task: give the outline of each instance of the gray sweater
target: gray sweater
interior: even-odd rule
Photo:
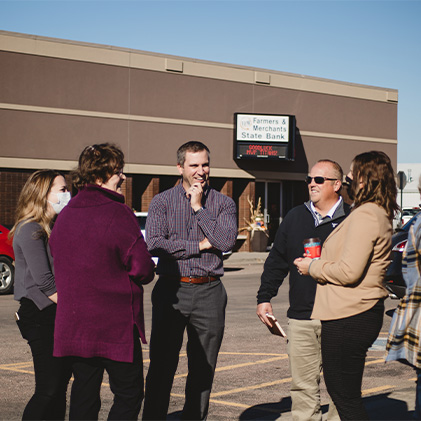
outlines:
[[[49,249],[48,243],[44,235],[40,236],[41,226],[35,222],[30,222],[25,224],[20,223],[16,229],[13,241],[13,245],[15,256],[15,272],[14,295],[15,300],[20,301],[23,297],[32,300],[37,306],[41,310],[54,303],[48,297],[56,292],[55,280],[53,270],[53,261]]]

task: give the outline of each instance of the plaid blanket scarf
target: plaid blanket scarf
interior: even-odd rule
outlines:
[[[406,294],[403,298],[395,311],[390,328],[386,349],[386,361],[397,360],[405,360],[415,367],[421,368],[421,351],[420,347],[421,325],[421,251],[420,247],[421,235],[421,217],[418,217],[410,229],[408,236],[408,241],[405,249],[403,253],[402,264],[402,272],[407,287]]]

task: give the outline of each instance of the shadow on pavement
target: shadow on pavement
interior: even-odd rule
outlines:
[[[393,317],[393,315],[395,311],[395,309],[391,309],[387,311],[386,310],[385,314],[390,317]]]
[[[224,267],[224,271],[227,272],[231,272],[243,270],[245,268],[239,267]]]
[[[370,420],[394,421],[413,420],[413,411],[409,411],[406,402],[402,400],[391,398],[388,393],[368,397],[363,399]],[[240,415],[239,420],[275,420],[282,417],[282,414],[288,413],[290,416],[291,406],[291,398],[284,398],[279,402],[274,402],[252,406],[246,410]],[[322,405],[322,413],[326,415],[328,411],[328,405]]]
[[[386,393],[368,397],[363,399],[370,420],[393,420],[397,421],[406,420],[413,420],[414,411],[409,411],[408,406],[406,401],[401,400],[390,397],[390,393]]]
[[[274,402],[263,404],[256,405],[251,407],[247,409],[240,415],[239,420],[275,420],[281,417],[281,413],[289,413],[291,410],[291,398],[287,397],[278,402]]]
[[[182,411],[175,411],[171,413],[168,413],[167,416],[167,420],[181,420],[181,417]]]

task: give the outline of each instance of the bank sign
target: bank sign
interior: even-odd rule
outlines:
[[[248,114],[235,113],[235,131],[236,159],[253,158],[271,158],[292,160],[294,156],[295,124],[295,116],[288,115]]]

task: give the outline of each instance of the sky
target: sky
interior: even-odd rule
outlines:
[[[398,115],[398,163],[421,163],[421,0],[270,0],[192,0],[188,1],[172,0],[72,0],[0,0],[0,30],[108,45],[286,72],[399,90]]]

